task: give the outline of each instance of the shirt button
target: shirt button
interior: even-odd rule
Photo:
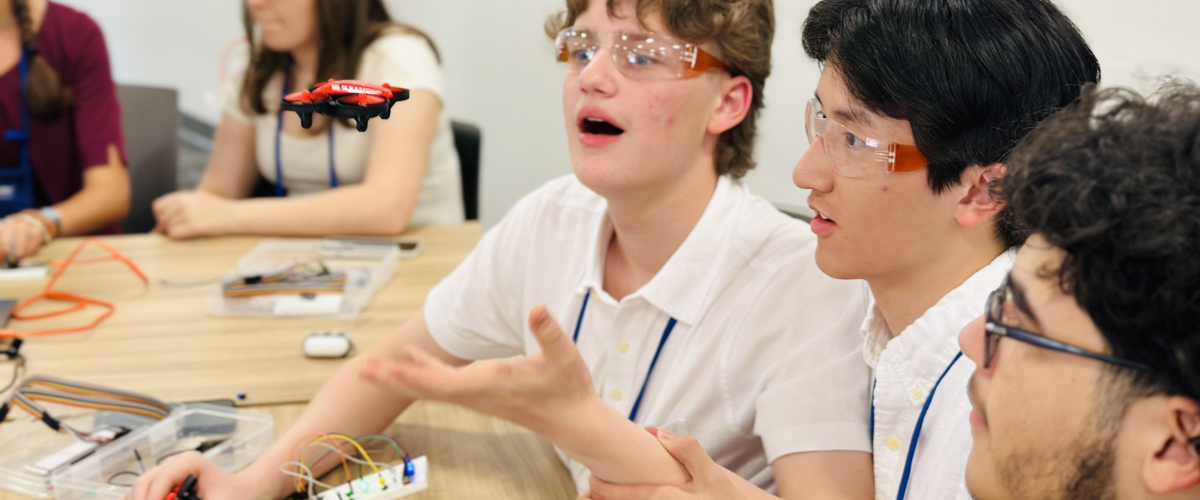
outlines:
[[[620,341],[617,345],[617,349],[619,353],[624,354],[628,353],[630,349],[630,344],[625,341]]]
[[[910,393],[913,399],[916,400],[921,400],[924,395],[923,391],[919,388],[913,388]]]
[[[900,446],[900,442],[895,436],[890,436],[885,439],[885,445],[892,451],[897,451]]]
[[[623,397],[623,392],[619,389],[613,389],[610,393],[610,398],[615,401],[621,401]]]

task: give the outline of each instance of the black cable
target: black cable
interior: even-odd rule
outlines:
[[[184,450],[179,450],[172,452],[166,454],[160,457],[156,461],[156,465],[160,465],[167,459],[176,455],[193,451],[199,451],[197,450],[186,449]]]
[[[0,394],[4,393],[16,385],[20,377],[20,371],[24,368],[26,360],[23,355],[17,355],[12,359],[15,361],[12,379],[3,389],[0,389]]]
[[[121,476],[126,475],[131,475],[136,477],[140,477],[139,473],[131,471],[122,471],[115,474],[109,478],[107,482],[112,485],[119,486],[130,487],[134,483],[124,484],[114,483],[113,480]]]

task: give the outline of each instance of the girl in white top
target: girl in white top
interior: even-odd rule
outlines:
[[[396,235],[411,225],[460,222],[464,219],[458,161],[448,119],[442,112],[443,83],[437,55],[431,42],[417,30],[392,22],[380,0],[344,3],[316,0],[309,9],[258,0],[247,0],[247,33],[252,42],[250,52],[229,81],[227,101],[206,172],[197,189],[168,194],[153,204],[159,231],[175,239],[231,234],[318,236],[337,234]],[[283,91],[293,92],[326,80],[350,78],[411,89],[411,99],[396,104],[389,120],[373,119],[367,132],[359,133],[353,126],[315,115],[312,129],[303,130],[295,113],[278,113]],[[262,177],[271,184],[276,197],[247,199]]]

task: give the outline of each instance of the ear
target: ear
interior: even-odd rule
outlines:
[[[973,228],[988,221],[1004,208],[1004,204],[992,197],[991,183],[1003,177],[1006,172],[1006,166],[998,163],[985,167],[970,167],[965,170],[959,186],[960,192],[964,193],[956,205],[955,218],[960,225],[965,228]]]
[[[1179,396],[1166,397],[1150,426],[1156,441],[1157,452],[1145,461],[1142,474],[1146,489],[1158,495],[1165,495],[1183,491],[1200,486],[1200,456],[1195,441],[1200,438],[1200,404],[1188,398]]]
[[[720,93],[716,108],[708,123],[707,132],[713,135],[719,135],[735,127],[744,120],[751,107],[753,99],[753,86],[746,76],[738,76],[727,79],[720,84]]]

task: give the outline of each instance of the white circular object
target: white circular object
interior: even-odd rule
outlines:
[[[310,358],[341,358],[350,354],[353,350],[353,345],[350,338],[347,334],[338,332],[328,332],[324,333],[315,333],[308,336],[304,339],[303,346],[304,355]]]

